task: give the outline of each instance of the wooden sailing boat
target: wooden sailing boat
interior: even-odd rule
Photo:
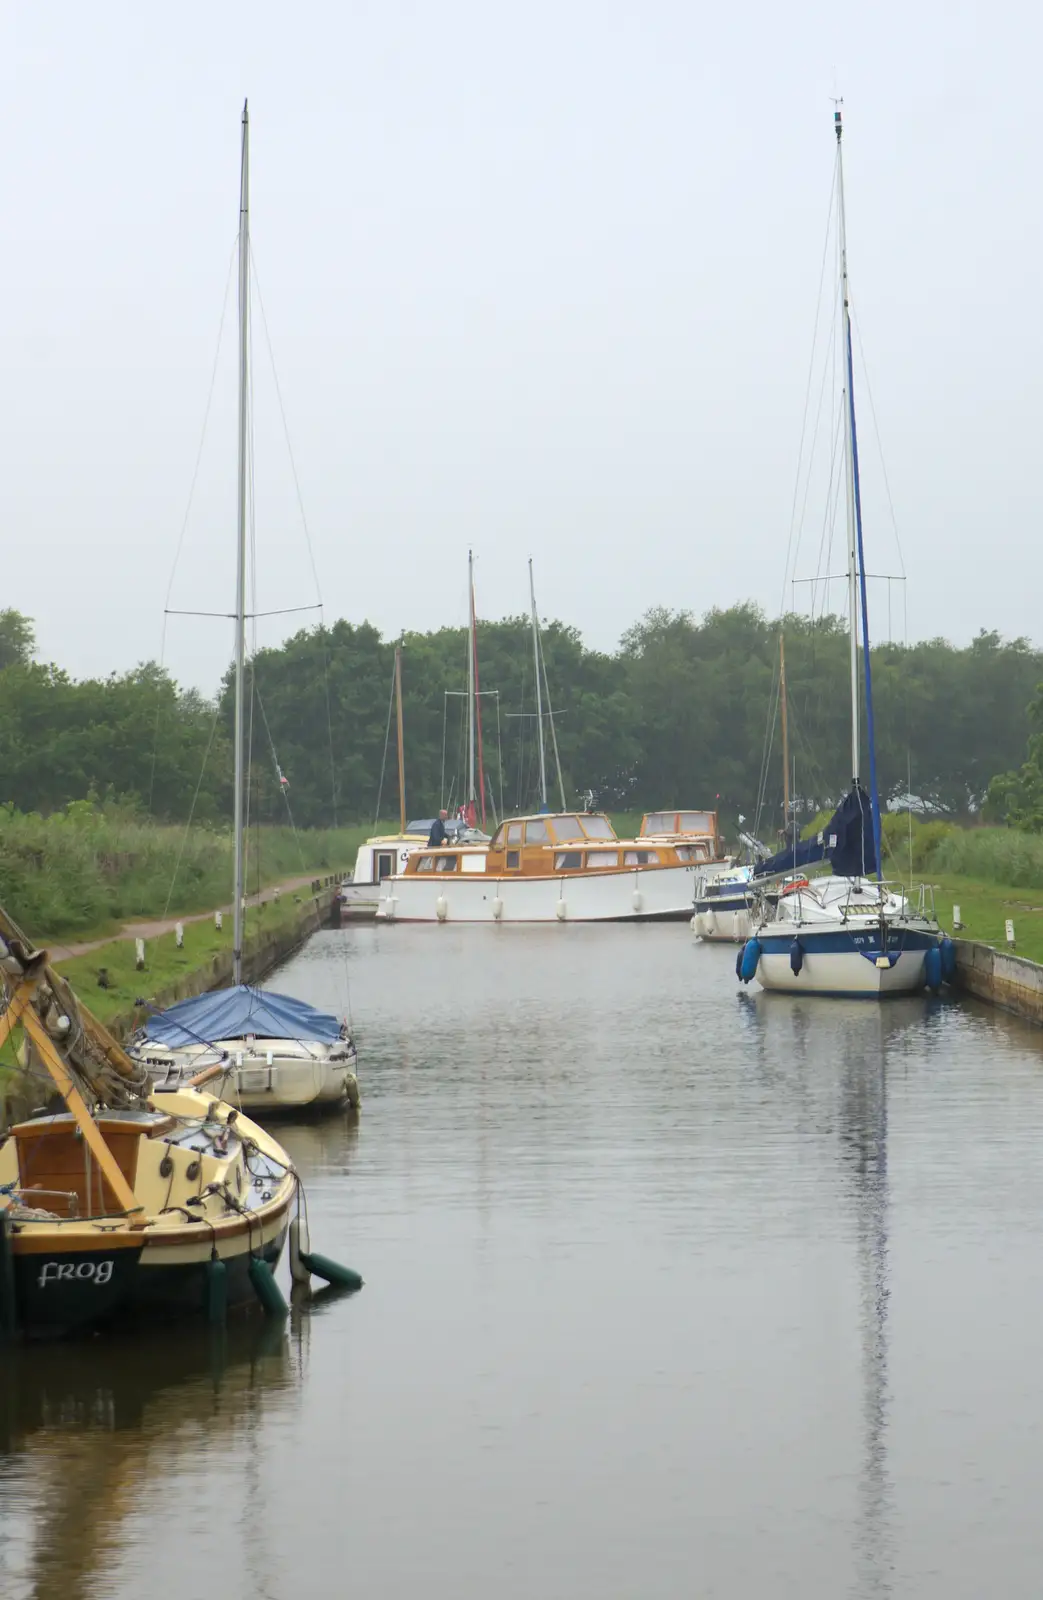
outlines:
[[[146,1071],[126,1054],[7,915],[0,911],[0,1047],[18,1027],[25,1033],[29,1061],[47,1076],[64,1109],[13,1126],[0,1149],[0,1332],[10,1336],[54,1336],[105,1325],[119,1318],[192,1313],[220,1320],[226,1308],[273,1292],[270,1273],[281,1253],[298,1184],[291,1159],[263,1129],[201,1090],[210,1072],[166,1091],[153,1089]]]
[[[291,999],[258,990],[242,982],[245,905],[245,791],[247,779],[245,664],[246,638],[247,485],[249,476],[249,318],[250,264],[249,209],[249,109],[244,103],[242,122],[239,251],[238,483],[237,566],[235,616],[233,989],[222,993],[219,1004],[211,994],[186,1000],[151,1019],[131,1043],[131,1054],[151,1070],[168,1077],[179,1072],[193,1074],[212,1065],[220,1066],[219,1088],[240,1106],[266,1113],[334,1108],[348,1101],[357,1106],[356,1050],[347,1028],[334,1017]]]

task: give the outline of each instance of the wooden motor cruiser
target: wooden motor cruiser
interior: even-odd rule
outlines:
[[[510,818],[501,823],[488,846],[443,847],[411,853],[403,873],[387,878],[382,885],[377,918],[402,921],[533,922],[667,920],[689,919],[692,915],[694,866],[678,844],[654,839],[619,840],[606,815],[562,812]]]

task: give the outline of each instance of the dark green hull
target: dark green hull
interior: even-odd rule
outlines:
[[[123,1324],[189,1318],[205,1319],[208,1309],[208,1261],[176,1265],[142,1265],[142,1249],[100,1249],[93,1252],[13,1255],[14,1329],[19,1337],[34,1339],[60,1338]],[[224,1259],[227,1308],[231,1311],[259,1304],[249,1276],[250,1252]],[[254,1251],[274,1269],[280,1258],[287,1233],[284,1226],[273,1240]]]

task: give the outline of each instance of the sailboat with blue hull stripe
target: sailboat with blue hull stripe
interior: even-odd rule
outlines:
[[[915,906],[902,886],[884,881],[880,875],[881,827],[877,773],[857,435],[853,387],[852,339],[848,285],[842,151],[842,117],[839,107],[835,113],[839,247],[845,387],[844,400],[849,621],[850,641],[852,786],[827,826],[815,839],[789,842],[785,850],[755,867],[754,880],[774,885],[736,962],[741,981],[756,979],[764,989],[850,997],[881,997],[937,987],[952,964],[952,942],[943,938],[923,887]],[[869,788],[861,783],[859,634],[861,630]],[[825,859],[831,863],[832,873],[808,878],[801,870]]]

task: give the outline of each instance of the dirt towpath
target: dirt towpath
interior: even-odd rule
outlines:
[[[139,938],[150,939],[173,931],[177,923],[188,924],[209,920],[218,908],[225,914],[231,915],[232,908],[230,904],[199,913],[154,920],[125,923],[119,933],[91,941],[67,944],[54,940],[41,941],[42,948],[47,948],[58,962],[89,953],[115,941]],[[312,873],[290,879],[247,897],[247,906],[256,906],[270,901],[279,895],[291,892],[304,886],[310,886],[321,874]]]

